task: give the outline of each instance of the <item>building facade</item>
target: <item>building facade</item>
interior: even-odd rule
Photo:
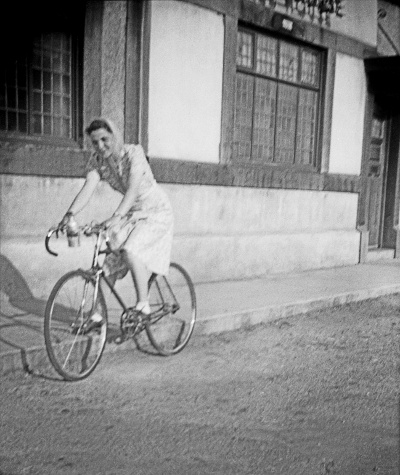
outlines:
[[[91,119],[102,115],[113,120],[124,132],[125,141],[143,144],[156,178],[169,195],[176,215],[173,259],[183,264],[197,282],[247,278],[276,273],[355,264],[382,254],[393,259],[399,256],[399,99],[400,9],[394,2],[371,0],[349,0],[345,2],[306,2],[287,0],[126,0],[72,2],[68,10],[57,8],[54,2],[40,1],[20,11],[9,2],[7,16],[18,19],[20,29],[4,29],[2,47],[5,56],[0,93],[1,270],[20,274],[37,296],[46,296],[56,278],[70,268],[89,265],[91,242],[84,242],[78,250],[67,248],[65,239],[54,244],[60,252],[58,259],[46,254],[43,243],[46,231],[60,220],[83,183],[89,148],[83,130]],[[87,209],[77,217],[81,223],[108,218],[121,198],[105,184],[100,185]]]

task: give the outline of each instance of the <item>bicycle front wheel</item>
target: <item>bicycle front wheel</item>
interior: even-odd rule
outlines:
[[[186,346],[193,332],[196,319],[196,299],[194,286],[187,272],[179,265],[175,263],[171,263],[168,276],[152,276],[149,285],[149,299],[151,310],[150,319],[145,321],[145,326],[147,334],[151,343],[160,354],[166,356],[178,353]]]
[[[104,296],[99,285],[96,293],[95,279],[83,271],[77,270],[64,275],[56,284],[51,293],[45,309],[44,330],[45,342],[48,355],[51,362],[56,371],[66,380],[73,381],[84,379],[91,374],[99,362],[105,346],[107,330],[107,310]],[[101,314],[102,320],[92,329],[88,329],[87,324],[90,318],[94,313]]]

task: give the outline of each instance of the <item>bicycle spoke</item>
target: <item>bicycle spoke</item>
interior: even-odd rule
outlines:
[[[196,303],[194,287],[187,272],[180,266],[176,264],[171,264],[170,271],[167,278],[158,276],[151,281],[149,292],[149,296],[152,313],[150,318],[146,325],[146,330],[150,340],[153,345],[161,354],[166,355],[174,354],[182,350],[188,342],[192,334],[196,318]]]
[[[95,301],[95,284],[89,276],[79,271],[74,271],[61,278],[52,291],[45,311],[45,341],[49,357],[57,372],[67,380],[75,380],[82,379],[90,374],[98,363],[102,354],[106,342],[107,322],[107,313],[106,306],[102,292],[99,288],[97,297]],[[95,310],[103,316],[101,326],[91,332],[86,334],[83,327]]]

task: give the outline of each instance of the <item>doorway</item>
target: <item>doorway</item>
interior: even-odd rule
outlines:
[[[367,224],[369,233],[368,242],[368,251],[390,249],[394,250],[396,246],[396,232],[394,228],[395,222],[397,175],[398,171],[398,149],[395,138],[398,142],[398,120],[391,116],[382,106],[375,103],[372,116],[370,141],[365,181],[366,189],[366,206]]]

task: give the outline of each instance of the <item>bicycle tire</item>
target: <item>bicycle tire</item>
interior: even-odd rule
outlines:
[[[187,344],[192,336],[196,320],[197,310],[196,298],[194,286],[190,277],[186,270],[181,265],[171,262],[169,270],[168,277],[162,276],[152,276],[149,283],[149,299],[151,310],[151,314],[149,319],[145,320],[145,330],[152,345],[162,356],[167,356],[175,354],[181,351]]]
[[[58,374],[68,381],[75,381],[83,379],[90,375],[99,363],[105,347],[107,334],[107,310],[105,298],[99,284],[96,302],[94,302],[94,296],[95,282],[92,276],[81,270],[75,270],[64,275],[58,281],[51,292],[46,305],[44,323],[44,334],[47,353],[51,363]],[[95,311],[102,315],[101,323],[94,331],[84,332],[83,326]]]

